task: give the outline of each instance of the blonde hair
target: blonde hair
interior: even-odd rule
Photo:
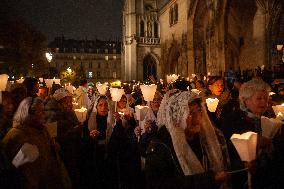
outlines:
[[[239,91],[239,95],[240,105],[244,107],[246,107],[245,105],[245,101],[251,97],[252,97],[255,92],[258,91],[266,91],[267,93],[271,90],[269,85],[262,80],[260,79],[253,79],[243,84],[242,85]]]

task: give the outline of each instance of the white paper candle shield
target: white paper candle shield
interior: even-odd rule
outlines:
[[[33,162],[37,159],[39,155],[39,151],[36,145],[33,145],[28,143],[24,143],[24,144],[13,159],[12,162],[13,165],[17,168],[22,165],[28,162]]]
[[[215,112],[219,102],[220,101],[216,98],[212,99],[214,98],[207,98],[206,101],[207,106],[209,111],[211,112]]]
[[[53,79],[44,79],[45,82],[47,87],[50,88],[51,88],[53,83]]]
[[[247,132],[240,135],[241,134],[233,134],[230,139],[235,147],[242,161],[251,162],[249,161],[255,160],[256,156],[257,135],[257,133],[251,132]]]
[[[145,101],[150,102],[148,101],[153,101],[156,91],[157,87],[157,85],[153,84],[149,85],[140,85],[141,90]]]
[[[139,105],[135,106],[135,111],[136,119],[139,121],[143,121],[146,115],[149,108],[148,106],[142,106]]]
[[[39,80],[42,84],[43,81],[43,78],[39,78]]]
[[[124,89],[112,88],[111,87],[110,91],[112,99],[112,100],[117,102],[118,101],[119,101],[124,93]]]
[[[49,122],[51,123],[46,123],[45,126],[51,138],[53,138],[57,137],[57,122]]]
[[[97,88],[99,93],[102,95],[105,95],[107,90],[107,84],[105,83],[102,84],[98,82],[97,81],[96,86]]]
[[[272,107],[276,116],[276,119],[283,120],[284,120],[284,115],[283,117],[284,113],[284,103],[280,105],[272,106]]]
[[[74,88],[71,84],[70,86],[70,82],[68,85],[65,85],[65,89],[67,90],[72,94],[73,94],[73,90]]]
[[[191,91],[197,94],[198,95],[199,95],[201,91],[197,89],[191,89]]]
[[[83,107],[80,109],[76,109],[74,110],[77,117],[78,121],[82,123],[86,120],[87,110],[87,109]]]
[[[20,79],[16,80],[17,83],[23,83],[24,79],[22,76]]]
[[[168,84],[173,82],[177,80],[179,76],[180,75],[171,74],[173,75],[167,75],[166,78]]]
[[[6,74],[1,74],[0,77],[0,104],[2,104],[2,91],[5,91],[8,79],[9,76]]]
[[[277,119],[269,118],[262,116],[261,119],[262,137],[263,136],[267,138],[271,138],[272,139],[277,133],[281,127],[283,123],[283,122]]]

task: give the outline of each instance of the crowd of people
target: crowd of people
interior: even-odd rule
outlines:
[[[141,90],[137,87],[133,92],[128,85],[123,86],[125,93],[117,103],[113,102],[109,91],[102,95],[97,91],[88,95],[88,80],[82,80],[78,89],[72,94],[67,90],[59,85],[54,85],[47,95],[39,95],[39,81],[35,78],[26,78],[23,84],[14,84],[8,91],[2,92],[2,103],[0,107],[0,188],[47,189],[101,189],[105,188],[116,189],[156,189],[160,188],[177,189],[189,188],[194,189],[237,189],[248,188],[248,171],[252,176],[252,189],[282,188],[284,184],[284,138],[282,133],[278,132],[274,138],[267,138],[262,135],[260,116],[277,117],[270,106],[283,103],[284,98],[284,87],[277,82],[270,85],[263,81],[259,76],[243,83],[235,78],[227,80],[220,76],[212,76],[205,80],[201,80],[196,77],[191,81],[179,79],[172,83],[165,85],[152,80],[158,87],[153,100],[150,103],[144,119],[138,118],[134,106],[147,104],[144,100]],[[256,159],[250,162],[242,162],[229,137],[236,133],[240,134],[251,131],[258,133]],[[74,111],[75,107],[87,107],[86,121],[80,123]],[[204,101],[209,98],[217,98],[219,102],[215,112],[210,112]],[[56,123],[56,135],[51,134],[46,125]],[[274,90],[274,96],[269,96],[270,90]]]

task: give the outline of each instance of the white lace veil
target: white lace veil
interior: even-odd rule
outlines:
[[[166,125],[166,106],[168,105],[169,99],[172,95],[178,92],[180,90],[175,89],[171,90],[167,91],[167,92],[164,96],[161,102],[157,115],[157,125],[159,128],[164,125]]]
[[[88,127],[89,131],[91,131],[95,129],[97,129],[97,120],[96,122],[97,109],[96,107],[100,98],[105,98],[107,99],[107,97],[103,95],[97,95],[95,96],[93,104],[94,102],[93,109],[91,111],[88,122]],[[115,121],[114,120],[113,113],[112,113],[109,101],[107,100],[108,104],[108,108],[109,110],[107,119],[107,123],[106,138],[107,142],[108,142],[112,133],[113,127]]]
[[[166,126],[171,136],[172,141],[178,160],[185,175],[192,175],[202,173],[206,171],[203,167],[201,163],[187,142],[184,131],[187,126],[186,120],[189,113],[189,108],[188,103],[195,99],[200,98],[197,94],[189,91],[180,92],[174,95],[168,99],[168,104],[166,107]],[[224,170],[223,160],[221,148],[216,135],[214,128],[211,123],[206,112],[207,112],[204,105],[202,105],[202,122],[200,134],[201,142],[205,150],[210,163],[210,169],[216,172]]]

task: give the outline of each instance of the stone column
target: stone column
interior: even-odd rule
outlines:
[[[266,43],[267,27],[266,29],[267,23],[267,9],[266,5],[267,5],[266,0],[256,0],[257,11],[256,12],[253,22],[253,33],[252,37],[253,43],[254,52],[252,60],[254,60],[255,61],[250,64],[254,64],[251,66],[260,66],[264,65],[267,66],[267,47]]]

